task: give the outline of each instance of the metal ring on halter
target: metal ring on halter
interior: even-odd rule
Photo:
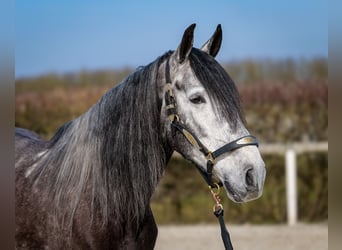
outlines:
[[[209,185],[209,188],[212,194],[214,195],[218,195],[220,191],[220,185],[219,184],[215,182],[214,184],[213,182],[214,186],[215,187],[213,187]],[[214,192],[214,190],[215,189],[218,191]]]

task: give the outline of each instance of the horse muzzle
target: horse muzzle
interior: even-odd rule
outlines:
[[[227,192],[229,198],[233,201],[239,203],[246,202],[257,199],[262,195],[264,182],[266,174],[266,169],[264,165],[257,169],[250,167],[246,167],[242,174],[238,176],[234,176],[230,175],[229,177],[224,179],[222,182]]]

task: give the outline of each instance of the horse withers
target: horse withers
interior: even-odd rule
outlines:
[[[199,49],[193,47],[193,36],[195,24],[186,29],[177,50],[167,52],[148,65],[139,68],[128,76],[118,85],[103,95],[97,103],[81,116],[63,125],[49,141],[45,141],[33,132],[20,128],[16,129],[15,145],[16,197],[16,249],[154,249],[157,233],[157,229],[150,206],[151,197],[173,152],[177,151],[196,165],[210,185],[215,178],[223,185],[229,198],[236,202],[244,202],[258,198],[262,193],[266,170],[254,137],[250,136],[245,126],[238,93],[232,79],[214,58],[220,49],[222,37],[220,24],[211,38]]]

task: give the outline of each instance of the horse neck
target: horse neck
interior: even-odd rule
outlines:
[[[55,178],[51,186],[55,193],[54,197],[59,206],[64,202],[72,200],[71,208],[75,211],[80,201],[88,200],[89,204],[95,205],[104,222],[124,220],[129,217],[141,222],[154,190],[164,171],[165,166],[171,155],[172,151],[161,131],[159,99],[151,90],[151,86],[146,86],[142,83],[136,84],[132,81],[126,81],[108,92],[86,113],[68,124],[57,133],[50,143],[49,165],[60,166],[56,168],[50,168]]]

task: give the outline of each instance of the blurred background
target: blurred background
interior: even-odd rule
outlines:
[[[321,225],[327,236],[328,204],[328,153],[327,148],[328,130],[328,8],[324,0],[310,1],[224,1],[114,1],[28,1],[18,0],[16,5],[15,74],[15,125],[33,130],[48,140],[61,125],[85,112],[107,91],[118,83],[138,66],[146,65],[168,50],[178,46],[185,28],[192,23],[197,23],[194,46],[199,47],[210,37],[219,22],[223,30],[223,43],[217,59],[227,71],[238,87],[242,100],[249,131],[259,139],[261,151],[267,167],[267,174],[263,196],[258,200],[244,204],[233,203],[221,194],[226,213],[225,217],[228,224],[241,225]],[[212,199],[204,182],[193,166],[179,157],[175,157],[169,162],[165,175],[152,198],[152,208],[158,225],[211,224],[217,222],[211,212]],[[286,156],[287,149],[293,149],[296,153],[295,176],[295,188],[297,192],[294,221],[289,218],[289,201],[287,197]]]

